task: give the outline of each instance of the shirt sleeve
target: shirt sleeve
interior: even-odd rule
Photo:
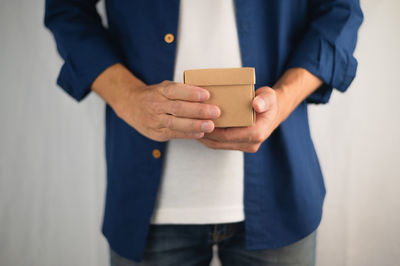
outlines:
[[[58,76],[57,83],[61,87],[76,100],[81,101],[91,91],[90,87],[96,77],[108,67],[118,62],[121,62],[121,58],[117,51],[113,46],[107,31],[103,26],[101,19],[96,9],[96,4],[99,0],[46,0],[44,24],[52,33],[55,39],[58,51],[64,61],[64,63]]]
[[[359,0],[309,0],[309,25],[307,31],[294,51],[288,63],[287,68],[301,67],[306,69],[321,79],[325,83],[306,99],[307,102],[316,103],[327,103],[334,88],[342,92],[346,91],[349,86],[355,77],[357,66],[357,61],[353,55],[357,40],[357,32],[363,20],[363,14],[360,5]]]

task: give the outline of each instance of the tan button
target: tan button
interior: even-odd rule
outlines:
[[[153,157],[157,159],[161,157],[161,153],[159,149],[154,149],[152,152]]]
[[[167,33],[164,37],[164,41],[167,43],[172,43],[174,40],[174,35],[170,33]]]

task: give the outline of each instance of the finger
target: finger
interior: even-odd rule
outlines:
[[[195,102],[204,101],[210,98],[210,94],[206,89],[199,87],[196,86],[179,83],[170,82],[165,85],[160,87],[161,89],[161,93],[166,97],[169,99],[174,100],[195,101]]]
[[[161,124],[166,128],[170,129],[171,131],[190,132],[202,132],[209,133],[213,131],[214,129],[214,125],[213,121],[209,120],[203,120],[184,118],[176,117],[172,115],[167,115],[167,114],[162,116],[161,120]]]
[[[260,144],[254,144],[234,143],[227,143],[210,140],[205,138],[198,139],[198,141],[202,143],[206,146],[213,149],[232,150],[237,150],[245,152],[252,153],[257,152],[260,146]]]
[[[276,105],[276,97],[275,92],[272,88],[266,87],[261,87],[263,88],[259,88],[256,92],[256,96],[253,100],[253,104],[252,102],[253,107],[257,113],[262,113],[268,111],[275,103]]]
[[[211,133],[205,135],[204,138],[220,142],[230,142],[250,144],[256,144],[261,142],[265,140],[264,132],[257,126],[247,127],[227,128],[225,129],[217,128]]]
[[[220,116],[221,112],[219,108],[215,105],[189,102],[177,100],[172,100],[174,101],[169,101],[165,104],[165,108],[164,112],[179,117],[193,118],[202,119],[214,119]]]
[[[184,132],[174,131],[170,131],[169,138],[172,139],[198,139],[203,137],[204,136],[204,132]]]

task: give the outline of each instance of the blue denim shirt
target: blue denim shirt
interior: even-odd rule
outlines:
[[[244,193],[246,248],[250,250],[275,248],[289,244],[306,236],[316,229],[320,222],[325,191],[322,174],[310,135],[307,113],[307,103],[327,103],[334,88],[345,92],[356,74],[357,62],[353,55],[357,38],[357,32],[363,18],[358,0],[235,0],[235,12],[243,66],[255,67],[257,80],[256,88],[267,85],[272,86],[287,68],[303,67],[322,79],[324,83],[318,90],[301,103],[261,146],[257,153],[245,153],[245,186]],[[168,43],[163,40],[166,33],[177,35],[179,0],[105,0],[108,27],[104,27],[95,7],[97,0],[46,0],[45,24],[54,35],[59,53],[64,61],[57,82],[65,91],[79,102],[90,92],[90,87],[95,78],[110,65],[118,62],[123,64],[136,76],[148,84],[153,84],[173,79],[176,42]],[[107,185],[103,232],[111,247],[122,256],[138,261],[142,259],[147,234],[160,180],[166,143],[153,141],[143,136],[115,115],[113,109],[106,105],[106,141]],[[160,150],[161,156],[153,156],[153,150]]]

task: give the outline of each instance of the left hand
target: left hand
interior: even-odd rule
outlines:
[[[215,128],[213,132],[204,134],[204,137],[197,140],[199,141],[208,147],[214,149],[219,149],[238,150],[251,153],[257,152],[260,146],[270,135],[280,123],[278,115],[279,113],[278,98],[277,91],[269,87],[261,87],[255,91],[255,97],[252,103],[253,107],[256,112],[256,122],[253,126],[247,127],[219,128]]]

